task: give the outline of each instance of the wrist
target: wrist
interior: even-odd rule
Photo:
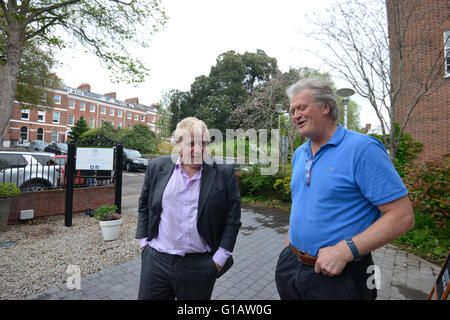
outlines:
[[[352,261],[357,261],[361,260],[361,257],[358,249],[354,243],[352,238],[350,237],[349,237],[344,240],[347,246],[351,253],[352,257]]]
[[[347,263],[353,261],[354,259],[354,258],[353,254],[346,241],[344,240],[343,240],[337,245],[340,245],[341,249],[342,249],[343,255],[344,256]]]

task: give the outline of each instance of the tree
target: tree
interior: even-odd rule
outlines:
[[[71,44],[67,39],[74,39],[74,44],[80,44],[98,56],[105,65],[113,74],[114,79],[129,82],[142,82],[148,70],[143,63],[129,54],[126,48],[138,44],[145,47],[147,43],[147,36],[157,31],[166,21],[165,13],[161,8],[158,0],[136,0],[132,1],[110,0],[101,1],[89,0],[47,0],[43,1],[31,0],[0,0],[0,132],[2,137],[11,115],[15,93],[19,78],[21,63],[26,45],[31,43],[37,47],[49,50],[61,49]]]
[[[144,154],[155,153],[156,149],[157,142],[155,133],[150,130],[146,125],[140,124],[136,124],[133,128],[128,134],[123,137],[121,142],[125,148],[133,149],[138,151]]]
[[[408,40],[410,29],[415,23],[435,18],[430,11],[423,10],[423,0],[380,0],[367,2],[354,0],[339,1],[323,15],[315,16],[313,23],[316,30],[310,35],[327,49],[321,51],[323,62],[330,66],[339,76],[350,83],[357,93],[368,100],[375,111],[381,125],[382,135],[392,161],[395,157],[403,132],[407,126],[410,115],[421,101],[438,89],[443,82],[442,72],[444,67],[443,51],[444,47],[433,47],[428,38],[416,36]],[[400,115],[398,109],[400,103],[408,108],[405,115]],[[430,52],[431,59],[424,59],[421,52]],[[399,123],[400,132],[396,135],[395,122]],[[419,68],[426,71],[419,73]],[[449,14],[443,22],[448,21]]]
[[[77,120],[74,126],[71,130],[69,134],[69,136],[70,140],[75,142],[75,144],[79,144],[82,136],[85,132],[89,131],[89,129],[88,125],[83,116],[82,115],[78,121]]]

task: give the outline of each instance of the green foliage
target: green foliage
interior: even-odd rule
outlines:
[[[429,217],[435,223],[437,227],[447,229],[450,227],[448,218],[450,213],[450,156],[448,154],[438,159],[425,162],[421,164],[412,164],[406,167],[404,171],[406,172],[404,180],[406,186],[409,191],[409,196],[414,208],[424,215]]]
[[[69,134],[69,137],[70,141],[73,141],[78,145],[83,134],[89,131],[89,129],[88,125],[83,116],[82,115],[78,121],[77,121]]]
[[[156,136],[154,132],[149,129],[146,125],[138,124],[134,126],[132,130],[127,133],[121,140],[121,142],[125,148],[137,150],[143,154],[148,154],[156,152],[157,143]]]
[[[284,201],[291,201],[291,187],[290,182],[291,184],[292,170],[292,164],[287,164],[283,173],[282,171],[281,177],[277,179],[276,180],[273,186],[276,191],[280,193],[281,197]]]
[[[94,128],[96,129],[91,129],[83,134],[82,135],[79,141],[79,146],[92,146],[107,147],[111,147],[117,144],[119,142],[109,137],[102,128]]]
[[[0,199],[10,198],[16,196],[20,194],[20,190],[15,184],[11,182],[12,183],[6,183],[0,184]]]
[[[122,216],[117,213],[116,214],[117,208],[118,209],[116,205],[104,205],[96,210],[94,216],[94,218],[100,221],[104,221],[117,220],[121,218],[121,217]]]

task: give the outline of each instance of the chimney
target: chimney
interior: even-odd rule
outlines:
[[[133,98],[125,99],[125,102],[137,105],[139,105],[138,98],[139,97],[137,97]]]
[[[89,83],[84,83],[80,85],[79,85],[77,89],[79,90],[86,91],[90,92],[91,91],[91,87]]]
[[[371,126],[370,122],[369,124],[366,124],[366,126],[364,130],[365,134],[366,134],[370,131],[371,127]]]
[[[111,98],[116,99],[116,92],[112,92],[108,93],[105,93],[104,95]]]

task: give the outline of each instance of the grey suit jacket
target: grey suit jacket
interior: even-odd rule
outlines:
[[[204,163],[201,177],[197,221],[197,228],[199,233],[214,253],[220,247],[231,252],[234,248],[238,232],[241,225],[240,219],[241,215],[240,197],[234,168],[230,165],[217,163],[216,159],[210,158],[209,164]],[[162,156],[151,161],[148,165],[139,201],[138,218],[136,240],[147,237],[149,241],[158,235],[160,218],[162,209],[162,199],[163,193],[175,167],[175,162],[171,156]],[[227,271],[234,262],[230,257],[217,276],[218,278]]]

